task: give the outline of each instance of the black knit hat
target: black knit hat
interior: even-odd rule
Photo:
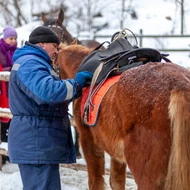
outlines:
[[[53,43],[57,43],[59,46],[60,41],[58,35],[53,31],[49,28],[45,26],[40,26],[38,27],[32,31],[32,32],[29,36],[29,42],[33,44],[39,43],[42,42]]]

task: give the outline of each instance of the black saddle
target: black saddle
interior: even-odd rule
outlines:
[[[104,78],[112,76],[122,72],[133,67],[134,67],[151,62],[159,62],[163,59],[168,62],[170,62],[171,61],[165,57],[169,55],[167,54],[162,54],[158,51],[154,49],[148,48],[139,48],[136,46],[132,46],[129,42],[126,37],[122,37],[118,38],[108,45],[107,49],[103,50],[99,50],[102,44],[96,48],[83,60],[78,69],[78,72],[83,71],[88,71],[94,73],[98,66],[103,62],[103,66],[96,80],[96,84],[100,83]]]

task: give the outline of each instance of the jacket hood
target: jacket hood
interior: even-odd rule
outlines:
[[[26,55],[31,55],[40,57],[45,60],[46,60],[51,66],[52,62],[49,56],[44,49],[37,45],[29,43],[30,42],[26,42],[24,46],[20,48],[18,48],[15,52],[13,56],[13,62],[14,62],[20,57]]]

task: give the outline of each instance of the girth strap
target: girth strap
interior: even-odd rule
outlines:
[[[111,70],[110,71],[103,80],[99,83],[98,84],[96,87],[97,88],[94,88],[98,77],[102,69],[105,62],[101,62],[97,68],[96,69],[93,75],[93,76],[90,87],[88,96],[87,97],[86,101],[84,105],[84,122],[88,123],[88,116],[90,108],[91,106],[93,110],[93,106],[94,106],[92,103],[92,99],[94,95],[102,85],[108,77],[110,73],[114,70],[117,70],[114,68]]]

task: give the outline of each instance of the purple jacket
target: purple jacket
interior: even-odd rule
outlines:
[[[3,71],[10,71],[12,67],[12,57],[14,53],[17,48],[17,44],[13,46],[8,45],[10,44],[4,43],[6,42],[2,39],[0,39],[0,64],[2,65]]]

